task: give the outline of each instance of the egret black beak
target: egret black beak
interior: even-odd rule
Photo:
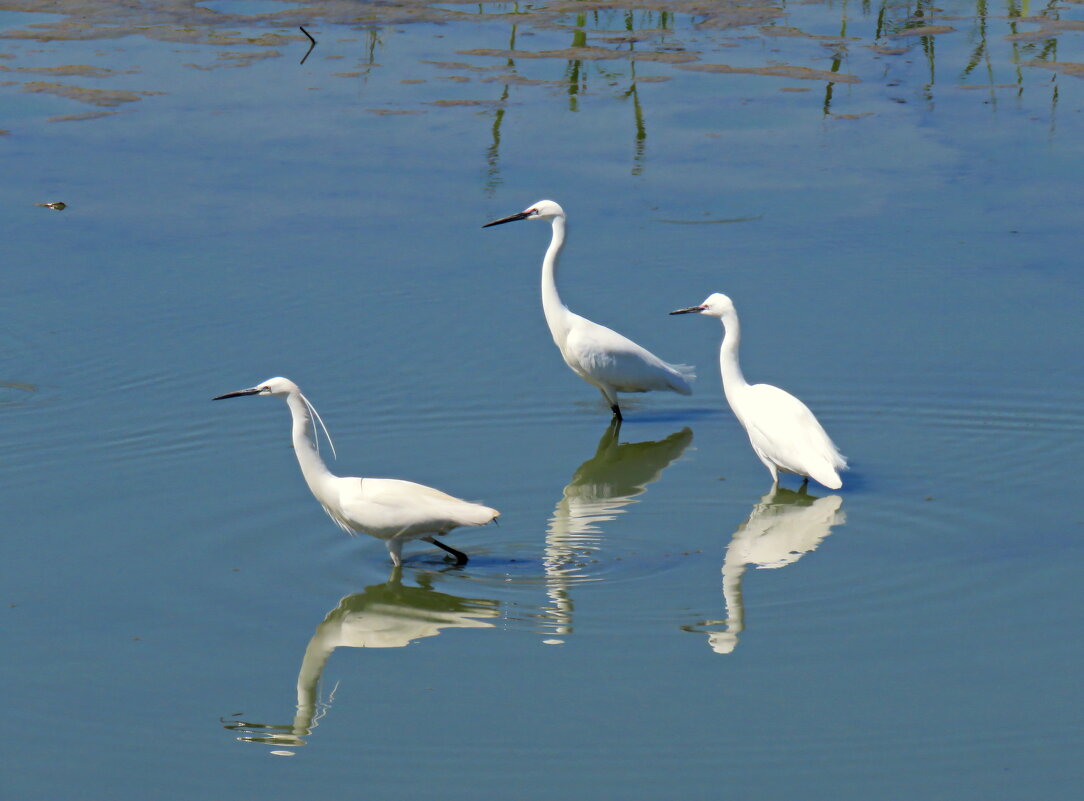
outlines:
[[[256,387],[228,393],[212,398],[212,400],[216,400],[250,395],[259,394],[261,390],[259,387]]]
[[[668,314],[673,315],[695,313],[701,312],[706,308],[702,304],[697,306],[690,307],[672,311]]]
[[[531,216],[532,210],[520,212],[507,217],[496,220],[483,225],[483,228],[525,219]]]

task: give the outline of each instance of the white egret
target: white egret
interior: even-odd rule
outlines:
[[[847,468],[846,461],[808,407],[794,396],[775,386],[764,384],[750,385],[744,377],[739,363],[740,323],[734,304],[725,294],[713,293],[700,305],[674,311],[670,314],[696,313],[721,319],[725,331],[720,350],[720,365],[724,394],[735,415],[748,434],[752,448],[772,475],[773,484],[777,484],[780,471],[813,478],[830,489],[839,489],[843,484],[837,471]]]
[[[321,418],[296,384],[284,377],[274,377],[254,387],[217,396],[213,400],[252,395],[266,395],[284,398],[291,413],[293,446],[304,478],[310,490],[334,522],[349,533],[362,532],[384,541],[395,567],[401,565],[401,548],[406,541],[419,539],[435,545],[453,556],[460,565],[467,563],[469,557],[437,540],[433,535],[444,535],[458,526],[481,526],[494,520],[500,515],[497,510],[475,503],[464,501],[430,487],[405,480],[378,478],[341,477],[331,474],[320,455],[313,417],[321,425],[334,454],[334,447]]]
[[[561,301],[555,282],[557,260],[564,243],[566,215],[560,205],[550,200],[542,200],[519,213],[487,223],[483,228],[520,220],[551,220],[552,238],[543,260],[541,290],[544,314],[552,336],[567,365],[585,381],[599,389],[617,418],[622,419],[617,393],[644,392],[654,390],[668,390],[690,396],[694,369],[686,365],[671,365],[620,334],[570,311]]]

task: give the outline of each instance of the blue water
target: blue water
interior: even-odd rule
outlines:
[[[988,10],[953,2],[932,20],[956,31],[898,39],[916,10],[803,3],[734,27],[679,6],[565,15],[511,4],[384,8],[368,19],[320,3],[244,28],[149,5],[138,18],[108,7],[99,18],[0,12],[5,231],[4,293],[0,293],[0,478],[8,526],[0,550],[10,737],[0,777],[3,798],[174,799],[238,797],[574,798],[1073,799],[1079,794],[1082,516],[1073,486],[1084,424],[1078,200],[1084,157],[1079,31],[1063,25],[1044,39],[1007,39],[1052,19],[1081,20],[1075,5]],[[299,477],[280,400],[209,400],[278,374],[298,381],[330,427],[341,474],[410,478],[501,509],[501,525],[451,535],[472,562],[456,570],[424,543],[409,544],[401,573],[375,539],[346,537],[324,516]],[[480,228],[545,196],[560,201],[571,220],[559,281],[568,306],[699,372],[695,395],[628,396],[619,433],[599,395],[563,366],[540,313],[537,273],[549,230],[539,223]],[[785,387],[807,401],[853,464],[838,494],[787,480],[777,496],[719,390],[717,321],[668,315],[721,290],[742,314],[745,375]],[[687,69],[703,63],[749,69],[783,64],[851,75],[860,82]],[[115,107],[36,82],[143,95]],[[627,50],[630,27],[638,58],[576,59],[572,44]],[[40,72],[71,64],[115,70],[99,78]]]

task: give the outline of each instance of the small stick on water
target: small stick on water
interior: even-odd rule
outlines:
[[[315,47],[317,43],[316,41],[303,26],[299,26],[299,28],[304,35],[310,40],[310,46],[306,53],[301,60],[299,64],[303,65]]]

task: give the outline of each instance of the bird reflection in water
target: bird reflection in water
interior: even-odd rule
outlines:
[[[659,478],[664,469],[681,456],[693,439],[692,431],[686,427],[659,441],[619,443],[621,421],[615,417],[600,440],[595,454],[577,469],[556,506],[547,529],[544,563],[549,606],[542,610],[548,634],[565,635],[572,632],[573,603],[570,594],[571,583],[585,579],[584,569],[600,548],[602,532],[598,524],[613,520],[653,482]],[[558,644],[564,641],[556,637],[545,641],[549,644]]]
[[[362,592],[344,597],[317,627],[305,651],[297,681],[297,712],[291,725],[278,725],[223,719],[226,728],[238,732],[238,740],[277,746],[301,747],[330,707],[337,685],[323,702],[319,696],[319,684],[328,659],[337,647],[370,648],[401,648],[423,638],[437,636],[444,628],[491,628],[494,624],[489,620],[500,616],[499,603],[493,600],[464,598],[432,590],[432,573],[416,572],[418,587],[402,585],[402,568],[395,567],[386,583],[370,585]],[[290,755],[290,751],[275,751],[280,755]]]
[[[799,492],[777,487],[755,504],[749,517],[737,530],[727,548],[722,569],[722,589],[728,617],[724,620],[706,620],[696,626],[684,627],[690,631],[707,632],[710,647],[717,653],[725,654],[733,651],[744,628],[744,610],[741,586],[744,572],[749,564],[761,568],[780,568],[795,562],[805,554],[817,548],[823,539],[831,533],[832,527],[846,522],[845,513],[841,510],[842,498],[837,495],[818,497],[808,495],[805,486]]]

